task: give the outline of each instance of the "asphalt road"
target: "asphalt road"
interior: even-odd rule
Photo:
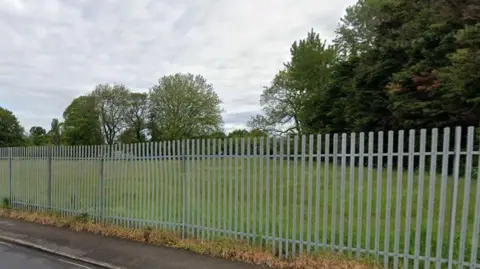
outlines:
[[[23,247],[0,241],[0,269],[99,269],[99,268],[66,259],[31,249]]]

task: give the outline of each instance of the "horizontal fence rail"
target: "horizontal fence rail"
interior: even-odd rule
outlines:
[[[137,229],[149,227],[177,232],[184,238],[193,237],[207,240],[225,237],[233,238],[262,246],[281,257],[292,257],[308,253],[339,252],[359,258],[372,258],[387,268],[480,268],[479,238],[480,224],[480,137],[473,127],[465,128],[444,129],[398,131],[263,138],[251,138],[199,139],[118,145],[0,148],[0,197],[13,208],[56,211],[67,217],[85,215],[96,220]]]

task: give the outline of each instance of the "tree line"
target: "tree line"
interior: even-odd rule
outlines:
[[[226,137],[223,127],[221,100],[215,92],[212,85],[202,76],[188,73],[179,73],[161,77],[157,84],[151,87],[148,93],[134,92],[125,85],[121,84],[98,84],[92,92],[75,98],[63,113],[63,121],[56,118],[52,119],[50,131],[38,126],[33,126],[26,135],[24,130],[12,112],[1,107],[0,114],[0,125],[5,126],[0,133],[0,146],[47,145],[93,145],[122,143],[126,144],[153,141],[178,140],[188,138],[219,138]],[[262,136],[267,135],[259,130],[251,130],[239,129],[229,133],[228,137],[249,136]]]
[[[334,40],[325,40],[312,29],[304,38],[293,42],[290,49],[290,59],[263,90],[260,100],[262,113],[251,118],[247,123],[248,129],[231,131],[229,137],[300,134],[359,132],[463,126],[478,126],[480,118],[480,4],[474,0],[359,0],[353,5],[348,7],[337,28]],[[98,84],[92,92],[74,99],[63,113],[63,119],[52,119],[50,131],[35,125],[26,135],[13,113],[5,109],[0,109],[0,146],[60,144],[79,145],[130,143],[191,138],[221,138],[227,136],[223,128],[221,101],[211,84],[201,75],[179,73],[162,77],[147,93],[134,92],[123,84]]]
[[[249,126],[280,134],[289,133],[331,133],[430,128],[452,126],[478,126],[480,115],[480,2],[473,0],[361,0],[348,8],[337,29],[335,39],[328,42],[312,30],[305,38],[294,42],[290,48],[291,58],[276,75],[269,86],[264,89],[261,98],[263,113],[252,118],[249,122]]]

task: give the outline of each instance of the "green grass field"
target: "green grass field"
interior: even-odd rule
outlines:
[[[424,176],[424,188],[420,190],[419,171],[415,172],[411,186],[408,185],[408,172],[403,171],[399,181],[397,169],[393,169],[390,184],[387,179],[387,168],[381,171],[380,181],[377,181],[378,171],[374,168],[369,174],[367,168],[346,167],[343,178],[339,160],[335,170],[332,164],[302,162],[264,160],[262,167],[259,159],[247,158],[176,161],[106,161],[102,164],[99,160],[52,161],[52,207],[57,210],[63,210],[65,214],[86,213],[92,216],[101,216],[113,222],[131,227],[151,226],[182,231],[189,235],[210,238],[231,234],[242,238],[274,245],[281,252],[316,250],[316,242],[320,251],[326,243],[328,250],[331,245],[365,249],[375,250],[377,242],[379,252],[404,253],[405,243],[409,244],[408,253],[414,256],[416,249],[415,235],[419,233],[419,256],[435,256],[439,233],[441,238],[441,258],[448,258],[448,249],[451,213],[454,202],[452,198],[453,180],[449,177],[444,187],[446,199],[441,201],[442,184],[439,170],[433,177],[427,171]],[[15,160],[12,164],[13,192],[14,202],[26,203],[31,208],[48,205],[48,160]],[[458,260],[461,246],[462,218],[466,219],[465,262],[470,262],[472,251],[473,221],[480,213],[475,213],[477,180],[471,181],[469,194],[465,193],[465,181],[462,177],[458,183],[454,228],[454,257]],[[9,197],[8,170],[8,161],[0,161],[0,197]],[[410,229],[406,229],[408,202],[411,201]],[[432,222],[431,240],[429,244],[427,226],[430,213]],[[462,213],[465,199],[469,201],[466,216]],[[440,219],[442,201],[445,208],[444,220]],[[428,207],[430,194],[434,194],[432,208]],[[294,243],[297,239],[307,243],[302,246]],[[420,229],[416,228],[417,217],[421,219]],[[428,191],[434,180],[433,193]],[[186,223],[186,230],[181,230],[182,223]],[[390,211],[387,217],[387,206],[390,202]],[[400,207],[395,206],[401,196]],[[288,238],[288,244],[283,240],[277,238]],[[376,239],[377,220],[379,233]],[[420,213],[416,209],[421,202]],[[480,252],[476,260],[480,264]],[[328,172],[327,182],[325,176],[326,168]],[[358,180],[361,173],[364,180]],[[430,253],[426,253],[428,244]]]

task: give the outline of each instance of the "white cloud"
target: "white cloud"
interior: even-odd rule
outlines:
[[[48,128],[52,117],[60,117],[73,98],[92,90],[96,84],[120,82],[138,91],[146,91],[163,75],[178,72],[188,72],[202,74],[212,83],[223,102],[225,125],[227,129],[242,127],[246,120],[260,110],[258,102],[263,86],[267,85],[289,57],[289,49],[292,42],[305,36],[312,27],[325,38],[332,38],[334,29],[346,6],[352,4],[354,0],[325,1],[309,0],[206,0],[202,1],[186,0],[41,0],[0,0],[0,55],[0,105],[13,111],[27,130],[35,124]]]

